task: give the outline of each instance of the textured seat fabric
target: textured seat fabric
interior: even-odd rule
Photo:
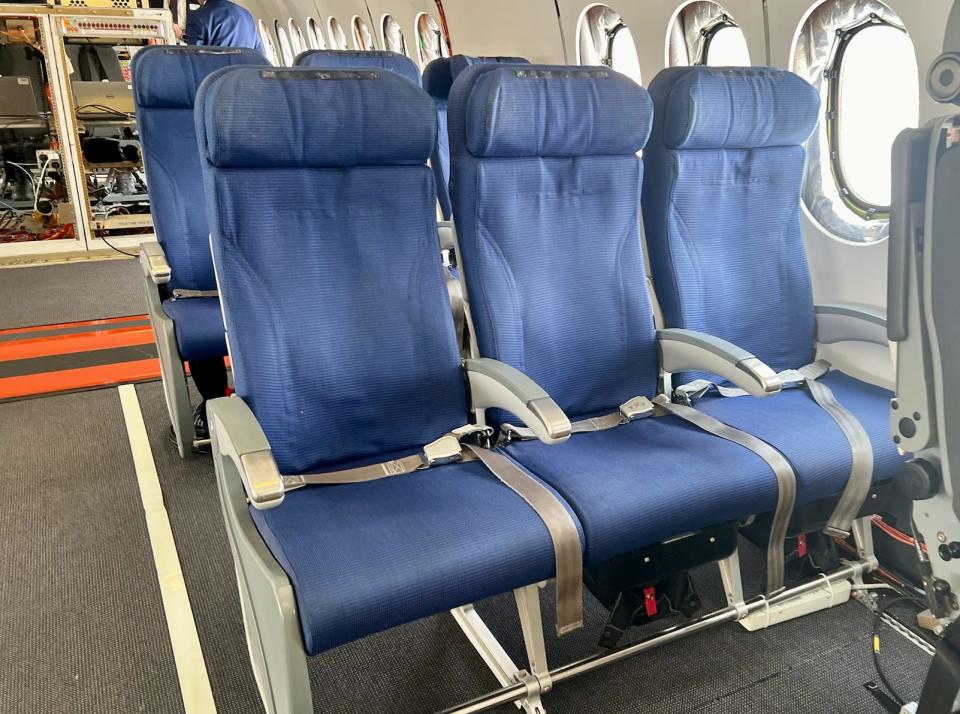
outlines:
[[[527,64],[528,60],[518,57],[476,57],[464,55],[456,55],[449,58],[439,58],[429,63],[425,68],[423,78],[424,88],[434,99],[437,108],[439,129],[438,144],[434,155],[431,160],[438,186],[438,197],[444,219],[450,220],[452,210],[448,189],[450,173],[450,156],[447,119],[447,108],[450,89],[457,75],[470,66],[478,64]]]
[[[785,455],[795,468],[798,478],[797,505],[803,505],[838,494],[843,490],[850,472],[851,454],[849,443],[833,419],[817,405],[807,390],[796,388],[785,390],[773,398],[759,399],[750,397],[728,398],[713,396],[697,400],[696,408],[732,426],[739,428],[760,438],[774,446]],[[864,383],[840,372],[832,372],[821,379],[834,393],[838,401],[858,418],[869,436],[874,452],[874,483],[888,481],[896,476],[904,460],[893,443],[889,431],[889,404],[892,394],[885,389]]]
[[[436,114],[430,97],[404,79],[386,70],[360,79],[351,71],[233,69],[212,76],[199,92],[197,119],[211,214],[213,252],[221,287],[238,395],[251,407],[268,438],[282,473],[305,472],[383,461],[413,452],[467,420],[465,387],[439,253],[433,177],[426,163],[436,135]],[[310,488],[290,493],[277,509],[251,512],[260,533],[294,585],[307,651],[313,653],[381,629],[544,579],[554,574],[554,552],[549,533],[537,513],[475,461],[359,484]],[[258,125],[266,115],[273,117],[273,132],[265,136]],[[262,201],[248,200],[255,189]]]
[[[443,466],[397,478],[352,485],[309,489],[289,494],[278,509],[251,512],[267,544],[293,581],[301,616],[306,648],[312,654],[387,628],[555,576],[552,541],[541,519],[519,498],[477,462]]]
[[[634,396],[656,393],[658,359],[652,310],[644,282],[639,223],[641,164],[636,154],[643,146],[651,125],[652,104],[646,92],[631,80],[608,69],[539,66],[513,67],[482,65],[465,70],[455,82],[450,99],[452,191],[464,270],[480,352],[515,366],[537,380],[572,419],[610,412]],[[513,442],[507,452],[562,494],[578,515],[586,537],[586,559],[594,564],[663,539],[772,509],[777,501],[777,482],[769,466],[751,451],[695,429],[672,417],[648,419],[605,431],[574,435],[566,444],[548,447],[538,442]]]
[[[809,274],[801,232],[799,202],[805,157],[804,142],[817,123],[820,96],[814,88],[798,76],[780,69],[691,67],[666,69],[651,82],[650,91],[656,105],[654,128],[644,154],[647,177],[643,187],[643,216],[655,287],[667,326],[705,331],[745,348],[777,371],[806,365],[814,358],[815,320]],[[679,375],[679,383],[702,375]]]
[[[219,299],[214,297],[169,300],[162,302],[163,312],[173,320],[177,342],[182,358],[189,361],[196,361],[224,357],[227,353],[224,328]]]
[[[815,317],[809,274],[800,225],[800,194],[805,155],[803,144],[817,123],[820,99],[815,89],[796,75],[774,68],[695,68],[665,69],[649,86],[656,107],[654,128],[644,155],[647,173],[643,189],[643,213],[654,281],[667,326],[702,330],[744,347],[776,370],[801,367],[813,360],[815,351]],[[696,401],[697,408],[761,438],[780,450],[794,464],[798,478],[798,504],[840,493],[850,474],[851,448],[837,425],[806,390],[794,389],[764,400],[748,397],[725,399],[711,397]],[[891,479],[901,461],[888,434],[889,392],[834,372],[821,380],[832,388],[840,403],[855,414],[868,432],[874,451],[874,480]],[[709,375],[686,374],[674,376],[674,384]]]
[[[372,68],[389,70],[404,77],[418,86],[421,86],[421,76],[418,67],[410,58],[398,53],[387,51],[329,50],[309,50],[299,54],[295,60],[295,66],[325,69]]]
[[[195,94],[204,78],[219,68],[240,65],[264,65],[264,58],[252,49],[154,46],[144,48],[135,54],[132,64],[133,86],[139,132],[151,202],[151,211],[158,241],[163,248],[172,270],[168,290],[181,289],[207,291],[216,289],[208,238],[209,234],[203,200],[203,185],[193,117]],[[174,321],[178,344],[185,360],[227,355],[219,306],[203,300],[193,309],[183,300],[164,309]],[[180,325],[178,319],[199,320],[196,324]]]

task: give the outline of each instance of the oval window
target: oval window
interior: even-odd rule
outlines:
[[[291,44],[295,57],[306,50],[308,47],[303,33],[299,24],[292,18],[288,20],[289,35]]]
[[[261,18],[258,22],[258,32],[263,45],[265,54],[268,61],[275,65],[279,65],[280,62],[275,43],[264,21]]]
[[[326,43],[319,22],[313,17],[308,17],[307,22],[307,40],[310,49],[319,50],[326,49]]]
[[[368,25],[358,16],[354,16],[352,23],[354,48],[362,51],[375,50],[376,46],[373,35]]]
[[[283,64],[291,67],[295,56],[290,42],[286,32],[278,20],[275,20],[275,29],[280,53]]]
[[[415,27],[418,43],[418,55],[421,66],[424,66],[435,59],[449,56],[449,49],[441,27],[435,19],[426,13],[420,13],[416,20]]]
[[[731,14],[720,4],[711,0],[695,0],[680,7],[675,13],[668,29],[667,42],[667,66],[707,65],[712,66],[749,66],[751,62],[746,38]]]
[[[344,32],[338,21],[334,17],[330,17],[328,21],[328,30],[331,48],[337,50],[343,50],[347,49],[347,40]]]
[[[893,141],[902,129],[917,126],[919,119],[919,91],[918,66],[913,45],[898,16],[879,0],[826,0],[812,9],[798,30],[793,49],[792,70],[812,83],[821,94],[821,116],[818,128],[807,144],[807,166],[803,189],[803,202],[812,217],[825,231],[842,239],[860,244],[883,240],[889,233],[891,178],[890,154]]]
[[[628,76],[638,83],[642,80],[639,61],[633,37],[628,27],[619,14],[609,6],[599,4],[587,7],[581,15],[578,25],[578,63],[582,65],[604,65]]]
[[[383,17],[381,30],[383,45],[389,51],[407,55],[407,49],[404,35],[401,26],[392,15],[387,14]]]

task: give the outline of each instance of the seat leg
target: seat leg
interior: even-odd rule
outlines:
[[[734,550],[732,554],[718,563],[728,605],[737,607],[744,603],[744,596],[738,550]]]
[[[173,321],[163,311],[158,289],[149,277],[144,276],[147,297],[148,313],[156,342],[161,371],[161,375],[165,400],[181,458],[191,455],[196,436],[193,421],[193,410],[190,400],[183,360],[180,354],[176,339]]]
[[[526,714],[546,714],[540,697],[552,687],[546,658],[539,599],[539,585],[534,584],[514,591],[529,662],[530,671],[519,669],[476,611],[472,604],[456,608],[450,612],[471,643],[502,686],[522,683],[528,688],[526,697],[516,702],[517,707]]]
[[[310,714],[314,711],[306,657],[292,584],[263,542],[250,517],[240,477],[232,461],[221,456],[214,443],[214,460],[218,486],[228,537],[233,555],[250,660],[266,714]]]

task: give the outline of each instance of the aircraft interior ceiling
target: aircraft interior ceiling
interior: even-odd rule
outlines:
[[[0,714],[507,714],[960,714],[960,149],[960,0],[0,0]]]

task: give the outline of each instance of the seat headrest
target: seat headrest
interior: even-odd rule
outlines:
[[[436,108],[428,96],[409,81],[390,71],[367,69],[322,70],[306,68],[228,68],[211,75],[198,91],[195,117],[202,156],[211,166],[241,168],[274,167],[345,167],[366,165],[423,164],[431,154],[437,132]]]
[[[416,64],[407,56],[389,51],[314,50],[309,50],[299,54],[295,59],[294,66],[325,69],[364,68],[379,68],[394,72],[404,77],[418,86],[422,85],[420,72]]]
[[[431,97],[441,100],[447,100],[453,82],[453,78],[450,58],[445,58],[441,57],[434,60],[427,64],[423,72],[423,87]]]
[[[221,68],[239,65],[267,65],[266,60],[256,51],[246,48],[187,46],[150,46],[142,49],[134,55],[131,70],[135,103],[140,108],[193,108],[197,91],[200,85],[207,76]]]
[[[423,77],[425,90],[436,99],[447,100],[453,83],[459,74],[471,66],[482,64],[529,64],[529,60],[521,57],[455,55],[449,58],[440,58],[429,63],[425,69]]]
[[[634,154],[643,148],[650,133],[653,111],[652,100],[644,89],[627,77],[607,68],[541,65],[514,66],[502,65],[476,65],[464,71],[456,80],[450,101],[460,103],[459,111],[465,111],[465,144],[468,151],[475,157],[560,157]]]
[[[788,71],[770,67],[714,68],[698,66],[664,70],[651,82],[650,91],[657,100],[658,127],[662,127],[661,140],[666,147],[673,149],[747,149],[801,144],[808,139],[818,121],[820,99],[818,91],[804,79]]]

